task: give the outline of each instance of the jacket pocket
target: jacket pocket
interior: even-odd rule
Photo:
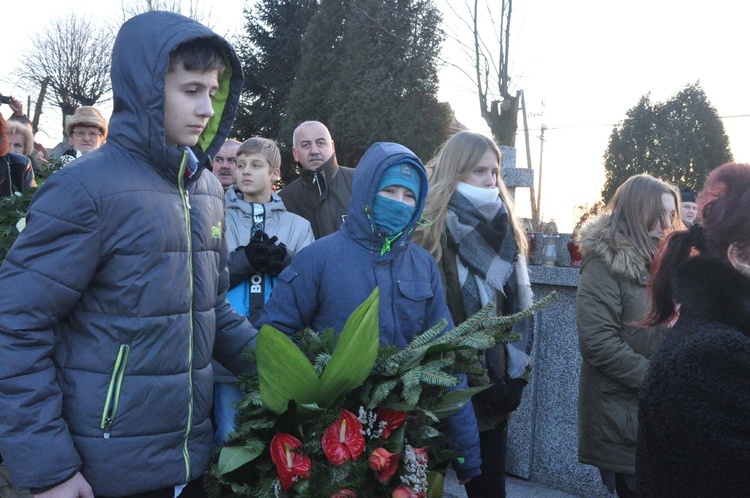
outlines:
[[[638,400],[637,393],[627,388],[620,387],[607,379],[601,378],[599,384],[601,398],[599,404],[601,423],[599,428],[605,441],[630,446],[635,445],[637,433],[637,408]]]
[[[408,343],[417,335],[425,331],[425,323],[427,319],[428,306],[434,295],[429,282],[425,281],[409,280],[398,281],[398,288],[400,296],[399,302],[396,303],[397,315],[397,327],[403,335],[403,339]]]
[[[108,440],[110,436],[110,429],[114,421],[117,410],[129,352],[129,345],[121,344],[118,353],[111,376],[106,396],[100,427],[104,432],[103,437]]]
[[[434,296],[430,283],[426,281],[404,280],[400,280],[398,283],[399,290],[403,296],[412,301],[426,301]]]

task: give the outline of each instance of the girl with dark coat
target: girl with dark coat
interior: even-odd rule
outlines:
[[[425,208],[425,216],[432,224],[417,232],[414,238],[436,258],[444,284],[449,309],[454,322],[461,323],[491,301],[497,304],[497,315],[511,314],[528,308],[533,300],[525,260],[527,239],[515,214],[512,201],[500,176],[500,151],[491,139],[479,134],[465,131],[457,133],[448,139],[428,165],[431,170],[430,189]],[[528,381],[530,366],[529,355],[532,343],[530,320],[515,325],[513,332],[520,333],[523,339],[517,343],[497,346],[485,352],[477,359],[486,370],[485,376],[469,378],[471,386],[492,384],[489,388],[472,399],[479,429],[482,461],[482,474],[465,485],[468,498],[505,497],[505,467],[507,439],[507,421],[520,403],[523,389]]]
[[[726,164],[712,171],[698,199],[703,225],[672,234],[657,262],[652,288],[653,308],[648,320],[650,324],[664,324],[679,315],[670,335],[652,360],[640,397],[636,469],[639,497],[741,497],[750,494],[750,217],[750,164]]]
[[[578,462],[597,467],[601,473],[603,484],[620,497],[635,497],[635,455],[638,396],[650,362],[666,335],[666,326],[647,328],[639,325],[649,310],[647,285],[650,279],[649,267],[659,242],[668,231],[682,227],[679,217],[679,204],[676,191],[663,182],[651,176],[643,174],[631,177],[619,187],[604,213],[587,222],[580,231],[578,242],[583,258],[576,300],[576,313],[581,363],[578,400]]]

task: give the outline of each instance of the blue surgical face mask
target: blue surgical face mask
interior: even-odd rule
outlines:
[[[395,200],[376,194],[373,203],[373,220],[375,225],[379,228],[386,231],[388,236],[391,237],[398,234],[404,230],[411,220],[416,212],[416,208]]]

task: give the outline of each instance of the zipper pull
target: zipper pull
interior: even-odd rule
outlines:
[[[109,439],[110,438],[110,434],[109,429],[110,428],[112,423],[112,419],[108,417],[105,421],[104,427],[103,427],[105,432],[104,432],[103,436],[105,440]]]
[[[185,192],[185,197],[187,206],[190,211],[191,209],[191,207],[189,199],[189,193],[186,189]]]

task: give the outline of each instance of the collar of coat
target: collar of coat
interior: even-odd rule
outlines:
[[[298,162],[298,167],[300,171],[300,177],[305,183],[312,184],[313,180],[316,175],[321,173],[326,182],[330,181],[336,174],[339,168],[336,159],[335,152],[322,166],[315,170],[310,170],[302,168]]]
[[[689,259],[678,267],[672,279],[675,301],[681,305],[680,316],[718,322],[742,330],[747,334],[750,333],[750,279],[739,272],[727,262],[703,255]]]
[[[585,259],[589,257],[599,257],[615,275],[640,282],[644,281],[642,277],[649,274],[646,260],[636,247],[632,241],[623,236],[618,234],[613,245],[609,239],[609,213],[595,217],[581,228],[578,243],[582,255]]]

